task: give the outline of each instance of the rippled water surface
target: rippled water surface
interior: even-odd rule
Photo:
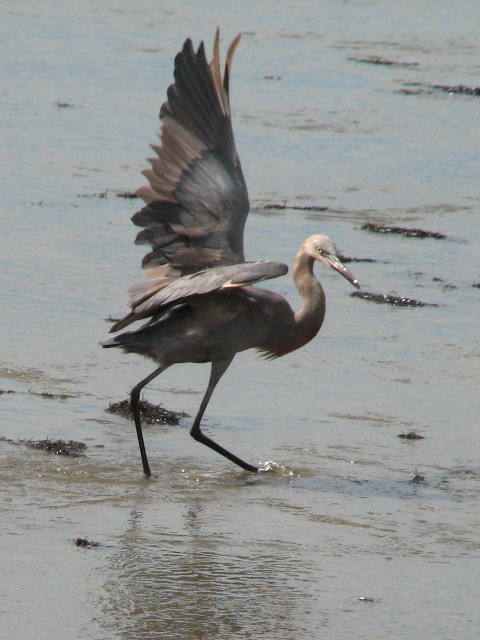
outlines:
[[[479,96],[436,90],[433,85],[474,88],[480,85],[479,7],[477,3],[365,1],[207,3],[203,2],[0,3],[2,160],[0,319],[0,499],[1,639],[267,639],[448,640],[478,637],[480,572],[479,338]],[[132,423],[105,411],[111,401],[125,400],[130,388],[153,369],[150,362],[97,346],[110,327],[105,318],[126,312],[126,289],[140,278],[141,249],[132,245],[135,231],[129,220],[140,204],[115,195],[140,186],[149,142],[155,142],[158,110],[172,77],[173,58],[186,36],[205,41],[210,52],[216,25],[221,26],[224,46],[239,30],[244,34],[234,61],[231,90],[236,138],[253,206],[246,232],[247,257],[292,261],[299,243],[312,232],[330,235],[343,255],[362,260],[348,264],[368,292],[410,297],[436,306],[396,308],[351,297],[347,282],[318,268],[328,299],[327,317],[319,337],[303,349],[275,362],[260,361],[254,352],[240,354],[218,387],[204,419],[205,431],[248,461],[275,469],[257,476],[247,475],[189,437],[190,416],[175,426],[148,426],[145,431],[153,478],[144,481]],[[208,380],[208,366],[186,365],[171,368],[145,390],[146,399],[194,416]],[[58,456],[17,443],[47,438],[81,441],[88,446],[83,457]],[[366,222],[419,228],[447,235],[445,241],[376,234],[360,229]],[[288,276],[270,284],[297,304],[295,289]],[[80,536],[98,544],[87,549],[73,545]],[[396,436],[413,430],[424,439],[407,441]],[[298,208],[268,209],[265,205],[285,203]]]

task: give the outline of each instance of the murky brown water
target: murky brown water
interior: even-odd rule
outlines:
[[[480,10],[475,3],[311,2],[300,3],[125,3],[77,4],[3,3],[1,7],[2,113],[1,287],[0,436],[9,440],[56,438],[85,442],[86,456],[64,457],[0,441],[0,637],[48,639],[175,638],[358,639],[465,639],[479,635],[478,591],[480,584],[478,397],[480,366],[478,331],[479,281],[479,97],[431,91],[408,93],[409,83],[478,86],[480,82],[478,31]],[[139,204],[114,194],[139,187],[149,143],[155,141],[157,112],[171,78],[173,57],[186,36],[211,42],[218,23],[226,41],[242,30],[244,36],[234,62],[231,92],[236,138],[253,204],[245,238],[248,257],[291,261],[300,242],[314,231],[329,234],[344,255],[377,260],[349,265],[368,291],[410,297],[439,306],[399,309],[351,298],[348,284],[319,269],[328,297],[327,319],[318,338],[302,350],[273,363],[259,360],[253,352],[239,355],[213,397],[203,424],[218,441],[254,464],[273,462],[278,470],[252,478],[188,437],[189,417],[178,426],[147,426],[146,437],[154,478],[144,481],[132,423],[104,411],[110,402],[124,399],[132,385],[150,372],[151,363],[97,346],[110,327],[104,319],[126,311],[126,289],[140,277],[141,250],[133,245],[135,231],[129,220]],[[147,388],[144,396],[173,410],[195,414],[208,379],[208,366],[173,367]],[[381,236],[360,229],[365,222],[415,227],[446,234],[446,240]],[[264,210],[265,203],[329,206],[330,211]],[[270,285],[295,300],[295,291],[288,277]],[[417,65],[382,65],[357,62],[373,56]],[[79,549],[72,540],[85,536],[99,546]],[[396,435],[413,429],[425,439],[406,441]]]

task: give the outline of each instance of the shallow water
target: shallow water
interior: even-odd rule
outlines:
[[[478,33],[480,10],[476,3],[315,2],[226,4],[105,2],[95,7],[70,3],[1,4],[2,114],[1,287],[0,436],[11,440],[55,438],[80,440],[88,446],[85,457],[62,457],[0,441],[1,639],[261,638],[452,639],[479,635],[478,589],[480,585],[478,397],[480,366],[478,316],[480,272],[478,256],[479,97],[436,92],[404,93],[411,83],[478,86],[480,75]],[[220,384],[204,419],[205,429],[221,443],[254,464],[273,463],[275,470],[252,478],[188,437],[189,417],[176,426],[151,426],[144,429],[154,477],[144,481],[132,423],[105,412],[109,402],[125,399],[131,386],[150,372],[152,363],[114,351],[102,351],[96,343],[109,331],[108,316],[126,312],[126,289],[140,278],[141,249],[132,245],[135,231],[129,220],[140,203],[115,197],[140,185],[149,143],[155,141],[158,109],[172,76],[172,62],[185,37],[204,38],[210,51],[216,25],[221,25],[224,45],[240,30],[244,35],[234,61],[231,89],[236,138],[253,206],[245,233],[248,257],[291,261],[299,244],[309,233],[328,233],[344,255],[377,260],[348,265],[368,291],[412,297],[439,306],[399,309],[351,298],[348,283],[317,268],[328,295],[328,312],[320,336],[305,348],[276,362],[263,362],[253,353],[240,354]],[[146,399],[194,416],[208,379],[208,367],[190,365],[171,368],[145,390]],[[448,235],[446,241],[384,236],[360,230],[366,221],[422,228]],[[328,212],[264,209],[266,203],[329,206]],[[270,285],[296,302],[296,294],[288,276]],[[372,55],[415,66],[359,63]],[[77,549],[72,540],[84,536],[100,545]],[[414,430],[425,439],[405,442],[396,435]]]

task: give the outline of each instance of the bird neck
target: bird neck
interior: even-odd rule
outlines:
[[[317,334],[323,322],[325,314],[326,303],[324,291],[322,286],[315,276],[313,272],[314,259],[306,253],[302,247],[297,254],[293,270],[293,280],[298,290],[302,297],[302,306],[295,314],[295,321],[298,328],[310,340]]]

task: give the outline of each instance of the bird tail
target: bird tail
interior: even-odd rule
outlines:
[[[107,337],[99,342],[102,347],[107,348],[123,346],[124,347],[131,343],[135,341],[134,332],[125,332],[123,333],[115,334]]]

